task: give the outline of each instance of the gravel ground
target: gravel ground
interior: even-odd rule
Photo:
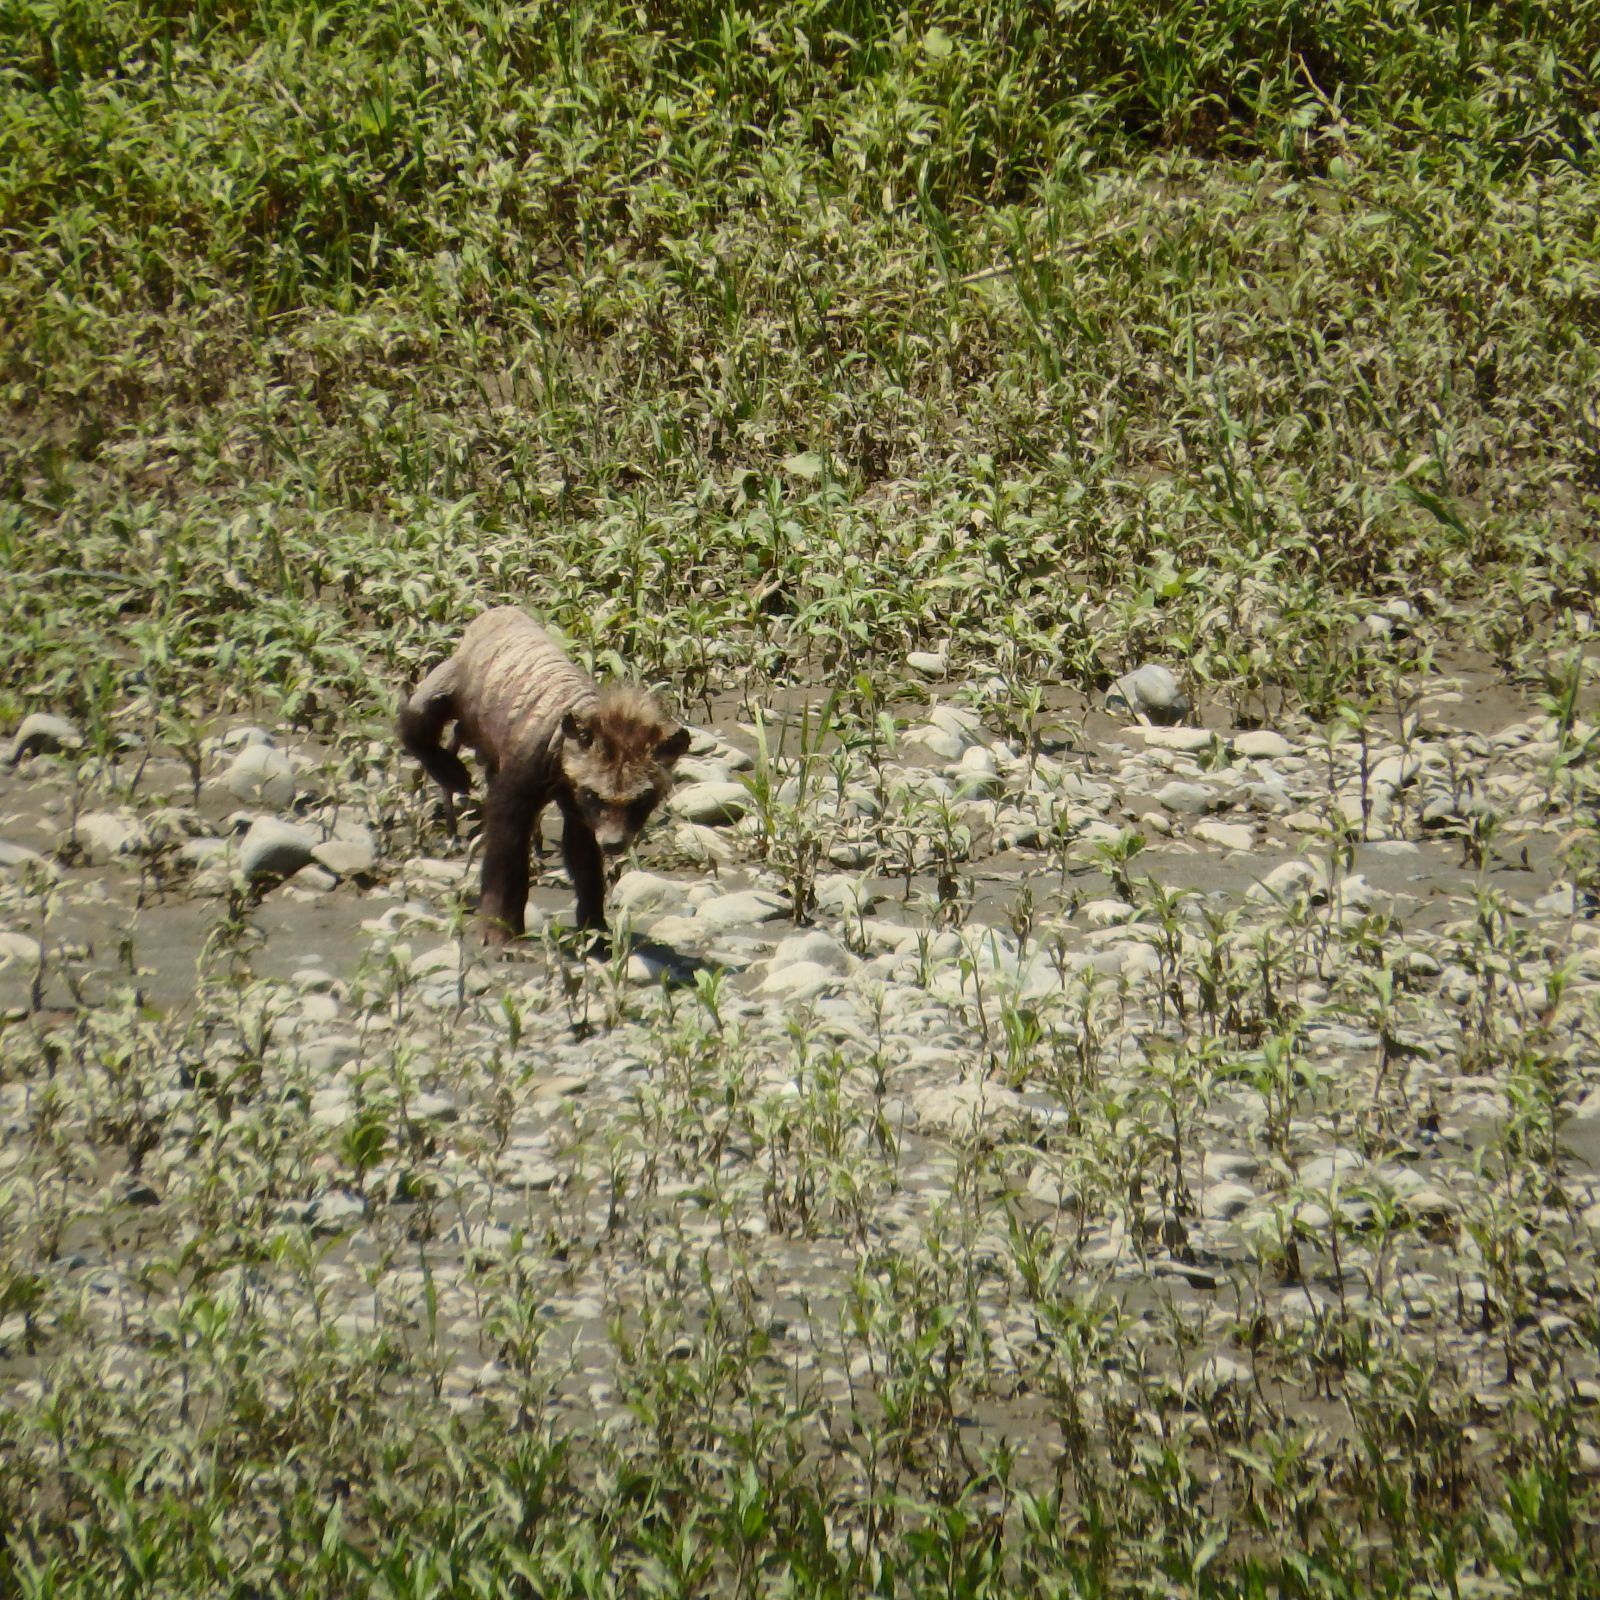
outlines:
[[[1400,737],[1394,718],[1335,744],[1308,729],[1155,726],[1094,710],[1077,741],[1026,754],[992,736],[942,683],[893,754],[832,751],[756,769],[749,724],[699,730],[677,795],[612,889],[613,954],[587,959],[556,931],[571,902],[547,836],[524,950],[490,957],[470,935],[472,863],[381,743],[333,786],[327,753],[259,729],[235,729],[208,748],[200,774],[161,756],[102,763],[73,748],[74,729],[24,727],[15,766],[0,775],[0,1171],[6,1257],[38,1290],[0,1319],[0,1394],[11,1408],[43,1404],[66,1356],[110,1383],[144,1383],[170,1334],[170,1303],[202,1280],[217,1300],[421,1353],[450,1405],[515,1405],[533,1382],[577,1430],[625,1417],[630,1369],[653,1339],[686,1358],[730,1299],[759,1334],[760,1370],[835,1410],[894,1404],[889,1341],[867,1308],[961,1295],[960,1436],[1047,1460],[1066,1422],[1046,1376],[1060,1366],[1062,1306],[1114,1306],[1127,1325],[1122,1362],[1102,1362],[1086,1404],[1105,1413],[1153,1359],[1180,1400],[1303,1406],[1337,1432],[1338,1409],[1292,1382],[1267,1353],[1368,1302],[1418,1358],[1445,1362],[1486,1419],[1503,1405],[1533,1336],[1591,1401],[1600,1395],[1593,1347],[1575,1320],[1600,1239],[1600,918],[1564,873],[1572,816],[1559,763],[1582,740],[1466,670],[1431,681]],[[1514,1158],[1539,1176],[1515,1261],[1488,1246]],[[537,1308],[526,1338],[506,1325],[511,1303]]]

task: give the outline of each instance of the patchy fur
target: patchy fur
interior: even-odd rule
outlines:
[[[576,891],[579,926],[604,931],[605,857],[625,849],[672,786],[671,768],[688,747],[689,736],[646,691],[622,684],[599,689],[524,612],[507,606],[486,612],[469,625],[455,654],[423,680],[400,713],[399,734],[405,747],[450,796],[470,790],[471,779],[457,752],[463,744],[477,752],[488,777],[480,915],[488,940],[498,943],[523,933],[532,842],[541,812],[553,800],[563,812],[563,856]],[[456,729],[450,748],[442,744],[444,729],[453,721]]]

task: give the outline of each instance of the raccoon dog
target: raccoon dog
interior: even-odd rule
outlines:
[[[672,767],[688,748],[691,733],[671,720],[649,693],[623,684],[600,688],[566,656],[531,618],[513,606],[484,612],[469,625],[456,652],[421,681],[399,714],[398,733],[404,747],[450,796],[471,791],[471,778],[456,751],[464,744],[476,751],[487,776],[480,913],[486,940],[497,945],[523,933],[533,833],[545,805],[553,800],[563,815],[562,854],[576,892],[579,927],[604,932],[605,857],[625,849],[672,786]],[[444,748],[441,736],[449,723],[457,724],[451,748]]]

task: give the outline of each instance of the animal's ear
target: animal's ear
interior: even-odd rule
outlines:
[[[575,713],[568,711],[562,717],[561,730],[563,737],[581,749],[588,749],[593,742],[593,724],[587,719],[580,719]]]
[[[656,756],[659,761],[668,765],[674,763],[688,751],[692,737],[689,728],[680,726],[656,746]]]

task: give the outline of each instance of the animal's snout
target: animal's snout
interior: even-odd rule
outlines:
[[[595,838],[602,851],[609,855],[617,854],[626,849],[632,838],[632,833],[625,819],[614,816],[603,816],[595,822]]]

